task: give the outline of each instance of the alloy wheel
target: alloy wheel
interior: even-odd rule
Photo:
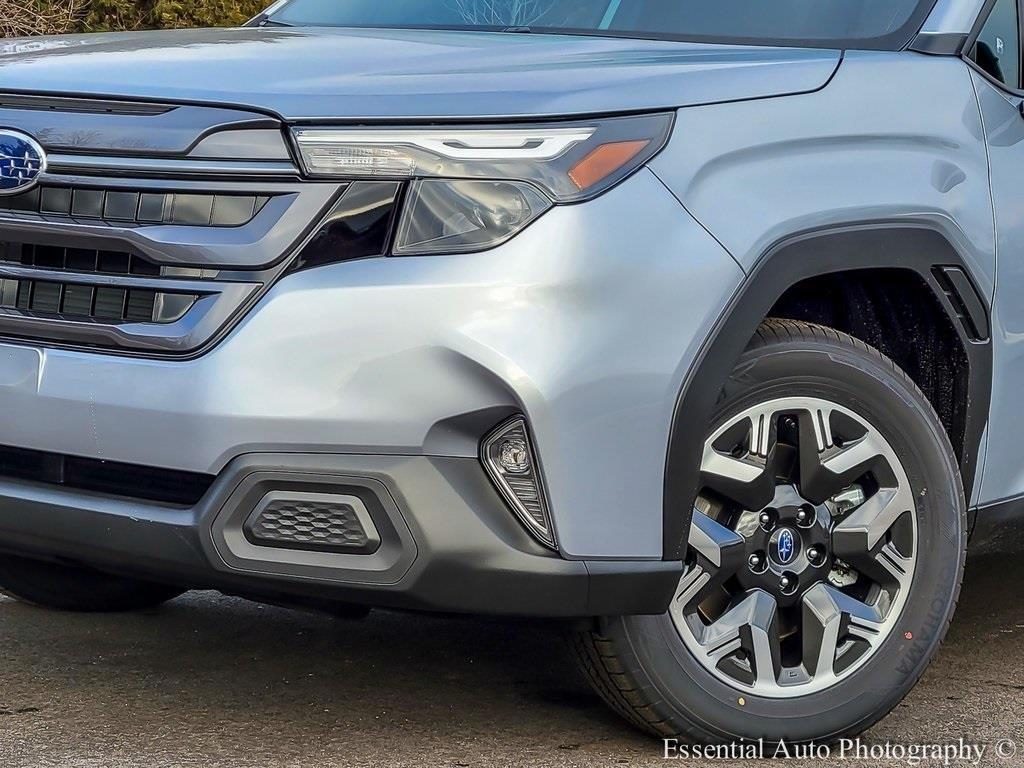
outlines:
[[[691,526],[689,559],[669,614],[687,648],[707,671],[733,688],[767,697],[781,698],[807,695],[834,685],[868,662],[897,624],[913,579],[917,555],[917,526],[914,494],[899,458],[882,434],[854,411],[819,397],[780,398],[749,408],[717,428],[705,444],[701,468],[702,489]]]

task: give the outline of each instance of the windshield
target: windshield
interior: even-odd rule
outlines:
[[[288,25],[389,28],[430,28],[523,31],[742,43],[877,48],[901,48],[913,37],[936,0],[289,0],[271,11],[270,21]]]

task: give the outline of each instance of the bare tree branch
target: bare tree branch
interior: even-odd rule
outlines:
[[[0,0],[0,38],[66,33],[73,29],[88,0],[52,0],[44,4],[26,0]]]
[[[460,15],[466,24],[484,26],[529,26],[541,20],[555,6],[555,0],[448,0],[449,6]]]

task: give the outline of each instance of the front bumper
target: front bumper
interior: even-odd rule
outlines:
[[[300,597],[419,609],[541,616],[659,613],[666,609],[682,566],[664,560],[666,515],[688,516],[691,510],[666,504],[663,491],[669,433],[682,383],[719,313],[742,279],[736,263],[688,214],[650,171],[644,170],[605,195],[585,204],[555,208],[511,241],[484,254],[414,258],[369,258],[302,271],[280,279],[215,348],[193,359],[154,359],[16,343],[0,344],[0,446],[216,477],[199,504],[181,508],[73,488],[16,480],[0,466],[0,550],[58,558],[166,582],[273,599]],[[355,484],[378,498],[384,544],[373,555],[234,553],[219,534],[221,515],[244,514],[252,499],[237,490],[255,475],[315,487]],[[483,436],[514,413],[526,416],[540,460],[558,551],[553,553],[531,539],[487,479],[477,456]]]
[[[513,413],[527,416],[540,458],[560,554],[567,560],[662,560],[664,553],[664,479],[670,428],[682,383],[706,336],[743,276],[733,259],[694,221],[650,171],[644,170],[602,197],[588,203],[555,208],[506,245],[481,254],[411,258],[371,258],[307,270],[282,278],[213,350],[191,360],[151,359],[13,343],[0,346],[0,445],[219,476],[238,457],[252,453],[309,453],[477,458],[481,436]],[[667,514],[689,515],[686,507]]]
[[[563,618],[664,612],[678,582],[682,564],[657,561],[568,561],[538,545],[511,516],[475,460],[454,458],[251,454],[230,462],[198,505],[179,508],[14,481],[0,481],[0,550],[90,565],[121,574],[274,601],[313,600],[421,610]],[[364,498],[383,541],[374,555],[239,548],[222,535],[227,524],[252,512],[259,497],[284,487],[295,493],[349,493]]]

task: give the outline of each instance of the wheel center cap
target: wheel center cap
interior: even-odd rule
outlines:
[[[792,528],[782,527],[775,531],[769,541],[769,555],[779,566],[789,566],[795,561],[802,545],[801,538]]]

